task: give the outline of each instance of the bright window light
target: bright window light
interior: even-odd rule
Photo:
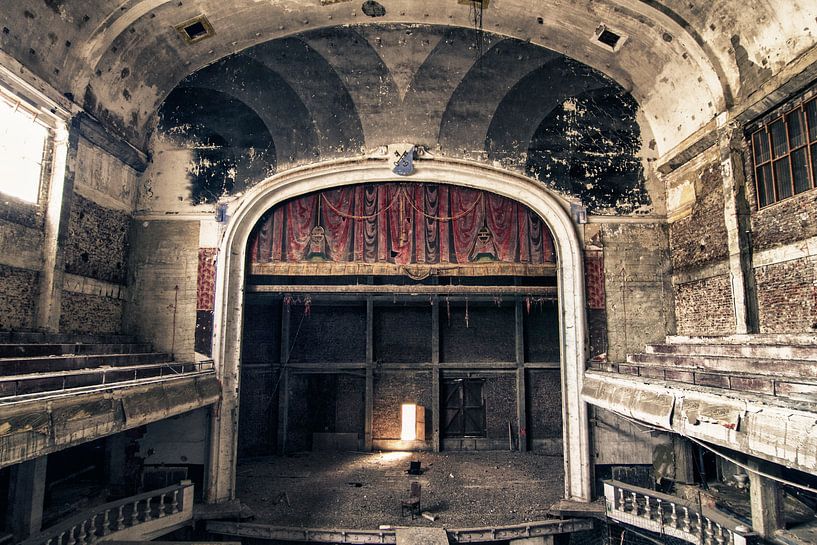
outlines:
[[[13,105],[0,98],[0,193],[8,195],[32,203],[38,202],[44,149],[49,130],[35,120],[35,116],[18,105]]]
[[[416,418],[417,408],[416,404],[402,404],[401,433],[401,441],[412,441],[416,439]]]

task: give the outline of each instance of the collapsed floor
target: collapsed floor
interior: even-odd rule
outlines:
[[[255,513],[255,522],[280,526],[326,528],[375,529],[382,525],[405,525],[410,517],[401,515],[401,500],[408,498],[411,481],[421,483],[421,510],[435,516],[435,522],[419,517],[411,525],[438,526],[459,528],[514,524],[545,519],[549,508],[564,495],[563,457],[517,452],[485,451],[449,453],[345,453],[313,452],[284,457],[256,458],[240,463],[237,474],[237,497]],[[423,472],[420,476],[407,475],[407,470],[412,459],[421,461]]]

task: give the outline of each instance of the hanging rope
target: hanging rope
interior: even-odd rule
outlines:
[[[477,198],[471,207],[464,211],[452,216],[436,216],[429,214],[424,211],[417,208],[413,201],[407,193],[404,187],[401,191],[406,192],[406,199],[414,210],[423,215],[425,218],[437,221],[456,221],[472,213],[476,208],[478,204],[482,201],[483,195],[482,191],[479,192]]]
[[[333,205],[322,192],[321,196],[331,210],[345,219],[360,220],[358,221],[375,219],[390,209],[395,203],[400,195],[399,190],[388,205],[384,208],[370,215],[356,215],[343,212]]]

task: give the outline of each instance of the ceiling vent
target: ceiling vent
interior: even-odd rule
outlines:
[[[626,35],[603,24],[600,24],[597,28],[591,40],[596,44],[610,51],[615,52],[619,51],[622,46],[627,39]]]
[[[175,26],[176,30],[186,42],[190,44],[199,42],[214,35],[215,31],[205,15],[200,15]]]

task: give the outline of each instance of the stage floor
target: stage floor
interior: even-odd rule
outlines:
[[[545,519],[550,506],[560,500],[564,493],[563,461],[561,457],[502,451],[424,453],[336,453],[324,452],[304,453],[290,456],[253,458],[238,465],[237,495],[255,514],[254,522],[278,526],[322,528],[376,529],[381,525],[415,525],[461,528],[516,524]],[[401,517],[401,499],[408,498],[410,483],[415,480],[422,484],[421,508],[438,518],[434,523],[421,517],[412,521],[410,516]],[[412,459],[422,461],[423,475],[413,477],[406,472]]]

